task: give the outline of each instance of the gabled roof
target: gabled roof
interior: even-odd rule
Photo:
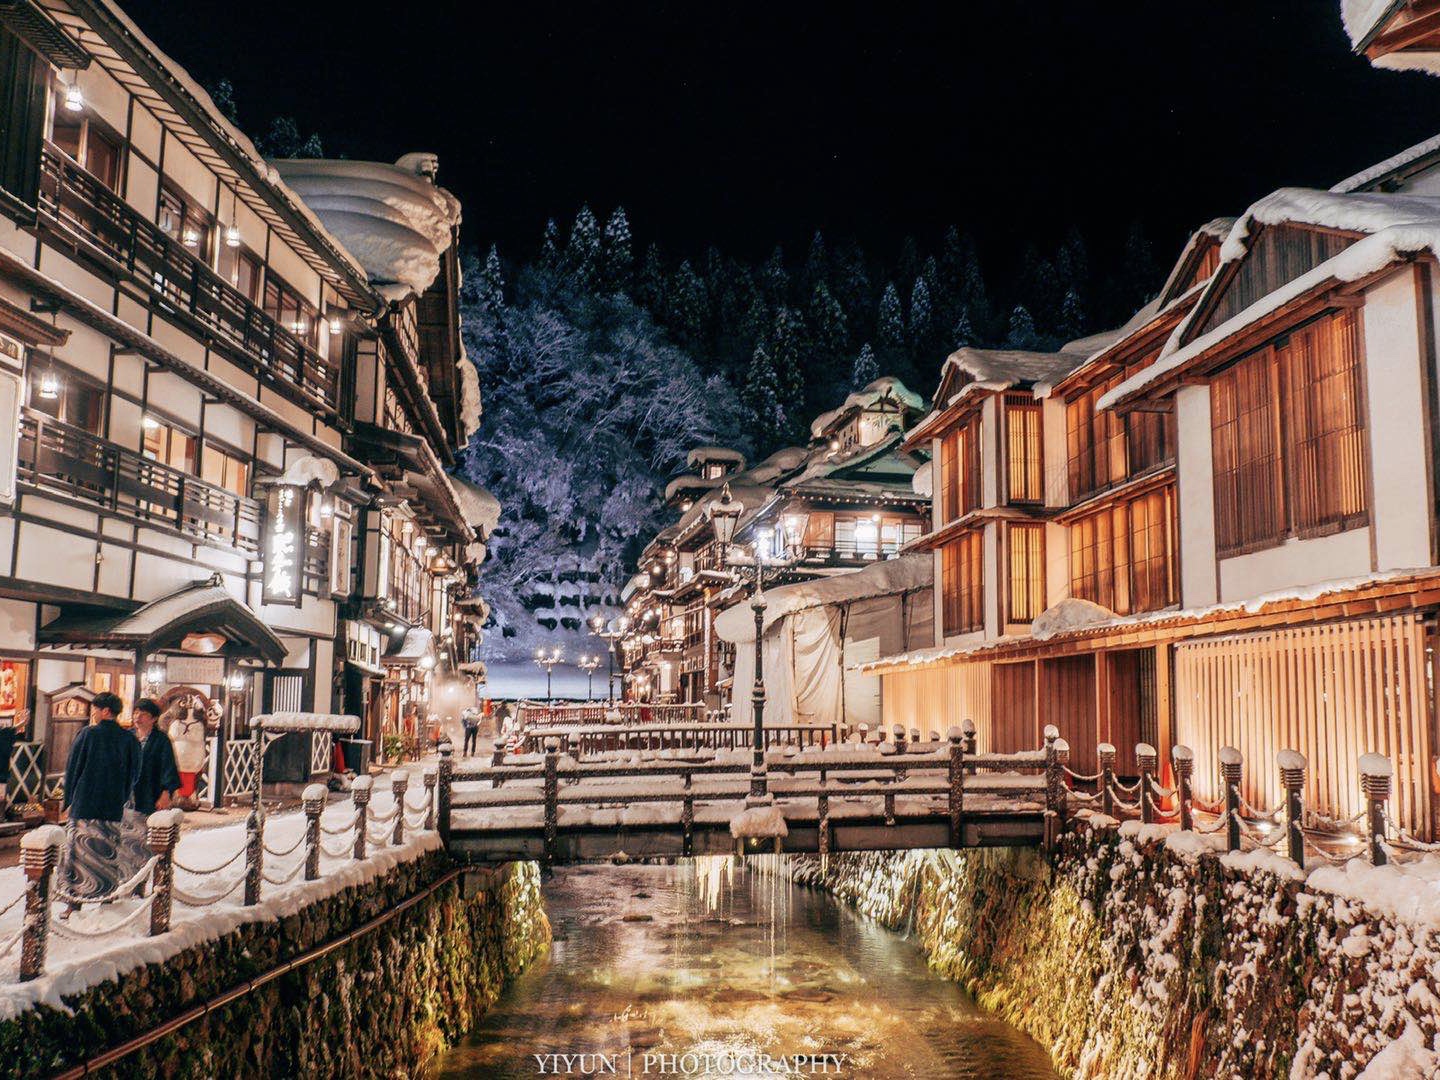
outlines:
[[[883,405],[892,406],[897,413],[909,412],[913,414],[922,412],[925,407],[924,399],[907,388],[900,379],[891,376],[885,376],[875,380],[862,389],[848,395],[842,405],[836,409],[822,413],[813,420],[811,426],[811,436],[815,439],[822,438],[840,422],[857,412]]]
[[[1390,195],[1363,192],[1347,194],[1285,187],[1256,202],[1234,226],[1221,249],[1222,264],[1201,299],[1168,340],[1158,361],[1105,394],[1096,405],[1108,409],[1153,391],[1157,383],[1177,373],[1227,339],[1303,297],[1319,293],[1338,283],[1360,281],[1411,255],[1423,252],[1440,253],[1440,196]],[[1248,255],[1251,236],[1258,226],[1293,224],[1362,235],[1338,253],[1267,294],[1208,331],[1192,337],[1186,331],[1208,310],[1207,299],[1228,285],[1227,265],[1238,263]]]
[[[1389,69],[1440,73],[1440,10],[1432,0],[1341,0],[1342,22],[1351,41],[1353,51],[1366,57],[1374,66]]]
[[[1440,163],[1440,135],[1436,135],[1413,145],[1344,179],[1329,189],[1331,193],[1342,194],[1351,192],[1384,190],[1390,186],[1401,182],[1416,173],[1424,171]]]

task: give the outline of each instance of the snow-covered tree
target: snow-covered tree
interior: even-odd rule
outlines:
[[[554,218],[548,218],[544,227],[540,251],[537,259],[538,269],[543,273],[553,278],[559,274],[562,268],[559,227]]]
[[[899,293],[892,281],[885,286],[880,301],[876,327],[877,339],[881,350],[900,349],[904,347],[906,334],[904,317]]]
[[[594,288],[598,281],[601,268],[601,240],[598,222],[588,205],[582,205],[572,226],[565,254],[565,268],[571,287],[577,290],[588,290]]]
[[[804,397],[805,382],[804,377],[804,326],[798,314],[791,308],[783,306],[776,311],[766,347],[777,375],[781,405],[790,421],[798,421]]]
[[[817,229],[812,237],[803,268],[801,286],[811,294],[817,286],[828,283],[829,269],[827,248],[821,231]]]
[[[1035,349],[1038,345],[1038,337],[1033,318],[1027,308],[1022,305],[1016,305],[1011,314],[1005,341],[1005,347],[1013,349]]]
[[[476,288],[475,301],[489,317],[496,317],[501,313],[504,303],[504,286],[502,269],[497,247],[492,244],[476,278]]]
[[[773,359],[763,344],[757,344],[752,353],[741,391],[741,401],[749,416],[757,447],[762,454],[774,449],[785,439],[789,426],[789,418],[783,403],[780,377]]]
[[[664,266],[658,245],[652,242],[647,247],[643,257],[636,285],[636,301],[654,315],[658,313],[664,297]]]
[[[780,246],[776,245],[761,270],[760,279],[761,286],[772,306],[786,303],[789,295],[789,275],[785,268],[783,251]]]
[[[1069,341],[1084,336],[1086,323],[1083,303],[1076,289],[1070,288],[1066,293],[1062,304],[1057,334],[1062,341]]]
[[[979,341],[970,318],[968,307],[962,305],[950,335],[950,345],[952,350],[979,345]]]
[[[702,341],[707,305],[704,284],[687,259],[682,261],[669,281],[665,296],[665,321],[682,345],[692,348],[702,345]]]
[[[847,332],[845,316],[840,306],[824,283],[820,280],[812,291],[807,319],[813,366],[823,373],[836,372],[842,370]]]
[[[932,311],[929,285],[923,275],[916,278],[912,289],[910,303],[909,331],[912,345],[917,354],[922,355],[927,348],[932,331]]]
[[[276,117],[265,136],[257,141],[257,147],[263,156],[269,158],[319,158],[324,156],[322,141],[318,133],[312,133],[308,137],[302,136],[297,123],[293,117]]]
[[[606,223],[602,243],[602,287],[614,291],[629,291],[632,285],[634,258],[630,225],[624,207],[617,206]]]
[[[862,389],[880,377],[881,373],[877,359],[870,343],[866,342],[861,348],[853,362],[850,375],[850,382],[852,389],[857,390]]]

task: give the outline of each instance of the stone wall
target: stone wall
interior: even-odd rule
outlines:
[[[966,985],[978,1000],[1046,1045],[1061,1072],[1078,1077],[1322,1077],[1332,1080],[1359,1076],[1422,1077],[1440,1074],[1440,941],[1432,911],[1387,909],[1369,898],[1404,891],[1407,872],[1361,865],[1317,870],[1308,880],[1293,865],[1267,851],[1223,855],[1207,837],[1097,818],[1076,823],[1053,862],[1029,849],[796,856],[788,865],[795,880],[827,889],[887,926],[912,932],[937,971]]]
[[[421,902],[371,932],[236,999],[97,1074],[138,1078],[269,1077],[409,1077],[419,1075],[432,1056],[464,1035],[510,979],[534,959],[550,940],[536,863],[521,863],[449,881]],[[277,922],[252,924],[179,954],[163,967],[149,965],[66,1000],[71,1016],[42,1005],[0,1025],[0,1061],[8,1078],[48,1077],[80,1063],[306,951],[335,939],[440,881],[452,869],[448,858],[438,851],[402,865],[369,885],[347,889]]]

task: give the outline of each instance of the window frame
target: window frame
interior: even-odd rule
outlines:
[[[983,631],[985,623],[984,527],[979,527],[963,531],[941,547],[941,587],[943,636],[948,637]]]

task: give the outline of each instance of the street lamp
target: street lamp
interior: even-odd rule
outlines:
[[[563,662],[562,650],[557,646],[548,651],[543,648],[537,650],[534,659],[537,666],[543,667],[546,672],[547,682],[547,702],[553,700],[552,685],[552,670],[554,666]]]
[[[613,705],[614,699],[614,663],[615,643],[627,635],[630,625],[630,619],[623,615],[607,623],[603,615],[596,614],[590,620],[591,633],[607,643],[607,701]]]
[[[753,750],[750,791],[746,805],[767,805],[771,803],[765,766],[763,653],[762,640],[765,601],[763,589],[767,567],[778,570],[789,564],[786,554],[798,547],[804,536],[806,517],[802,514],[787,515],[781,535],[786,547],[784,553],[775,555],[770,531],[757,531],[752,560],[737,557],[731,549],[737,525],[744,510],[743,504],[734,499],[726,482],[720,501],[711,505],[708,515],[726,561],[741,580],[748,576],[752,584],[751,606],[754,613],[755,629],[754,677],[752,688]]]
[[[587,701],[593,700],[593,673],[599,665],[599,656],[585,655],[579,660],[577,666],[587,673]]]

